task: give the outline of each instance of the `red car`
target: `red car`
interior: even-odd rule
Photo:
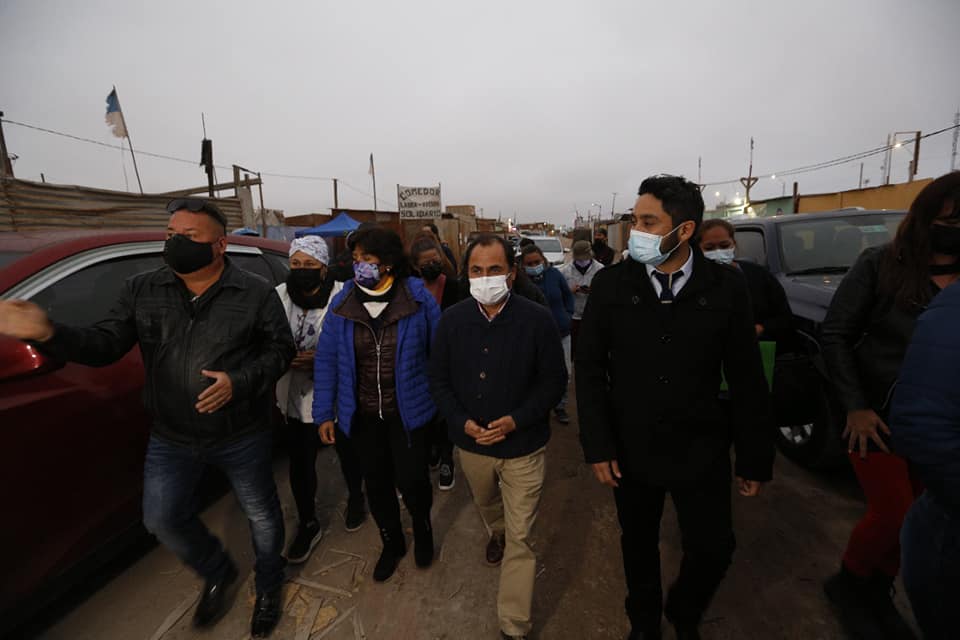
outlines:
[[[22,618],[28,603],[36,605],[76,580],[121,539],[140,528],[142,472],[150,422],[140,399],[145,375],[138,347],[117,362],[101,369],[50,360],[29,344],[0,335],[0,477],[5,515],[0,550],[0,636],[14,618]],[[77,326],[89,325],[104,317],[119,296],[123,282],[132,275],[162,266],[163,232],[112,232],[98,231],[0,233],[0,299],[28,299],[45,308],[52,319]],[[237,265],[277,284],[287,278],[287,243],[230,235],[227,255]]]

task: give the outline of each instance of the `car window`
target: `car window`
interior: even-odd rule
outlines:
[[[764,235],[760,229],[750,228],[745,229],[741,228],[737,228],[735,236],[736,242],[736,255],[738,259],[742,259],[760,265],[766,265],[767,259]]]
[[[259,275],[272,284],[277,284],[276,277],[263,257],[259,255],[247,254],[232,254],[228,253],[228,257],[234,264],[243,269]]]
[[[125,281],[133,275],[158,268],[163,264],[162,257],[158,254],[142,254],[108,260],[94,264],[72,274],[55,283],[33,296],[32,301],[45,309],[52,320],[76,326],[89,326],[105,318],[109,311],[119,298]]]
[[[562,253],[563,249],[559,240],[550,238],[552,239],[539,239],[535,240],[535,244],[545,253]]]
[[[801,220],[780,225],[780,246],[784,273],[796,273],[841,272],[850,268],[864,249],[892,241],[904,213],[881,214]]]
[[[275,281],[279,283],[285,281],[290,269],[289,266],[289,259],[285,256],[270,252],[264,252],[264,257],[273,269]]]

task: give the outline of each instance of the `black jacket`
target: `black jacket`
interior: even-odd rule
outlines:
[[[228,259],[221,279],[196,301],[173,271],[166,267],[132,277],[126,283],[118,301],[105,319],[88,328],[55,324],[55,336],[41,347],[56,357],[91,366],[106,366],[121,358],[139,341],[146,373],[144,402],[153,419],[153,433],[170,442],[205,447],[214,446],[269,427],[275,382],[286,372],[296,351],[289,323],[274,287],[261,277],[235,267]],[[200,374],[204,370],[227,372],[233,384],[233,400],[213,414],[199,414],[195,408],[199,394],[214,381]]]
[[[558,330],[548,309],[521,296],[512,294],[505,307],[492,322],[488,321],[473,298],[467,299],[448,309],[442,316],[437,328],[431,353],[430,370],[431,389],[440,414],[447,422],[451,441],[466,451],[498,458],[514,458],[530,454],[544,446],[550,437],[549,412],[559,402],[568,381],[562,346]],[[483,426],[506,415],[512,416],[517,427],[504,441],[490,446],[479,445],[463,431],[468,418]]]
[[[889,250],[889,245],[866,249],[844,278],[836,291],[821,327],[821,345],[830,378],[846,411],[872,409],[882,415],[886,413],[897,376],[912,335],[921,307],[907,312],[894,305],[893,296],[883,292],[879,285],[879,269],[884,252]]]
[[[707,260],[695,249],[693,273],[671,305],[660,304],[644,265],[629,259],[603,269],[595,276],[579,331],[575,370],[581,442],[588,463],[617,460],[623,470],[643,476],[650,482],[669,487],[690,484],[728,454],[732,436],[736,451],[736,475],[762,482],[771,479],[774,453],[771,411],[746,283],[737,269]],[[718,398],[722,367],[729,385],[731,416],[727,415]]]
[[[736,262],[746,279],[750,295],[755,323],[764,326],[764,332],[760,339],[777,341],[788,339],[793,325],[793,315],[785,291],[779,281],[765,267],[747,262]]]

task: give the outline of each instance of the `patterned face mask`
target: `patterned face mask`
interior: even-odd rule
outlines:
[[[354,279],[357,284],[368,289],[375,289],[380,284],[382,277],[378,264],[363,262],[354,262],[353,268],[354,272]]]

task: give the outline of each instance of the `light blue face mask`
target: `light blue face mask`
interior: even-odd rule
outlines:
[[[534,267],[525,267],[525,270],[528,275],[532,277],[539,277],[544,273],[545,269],[545,265],[542,263]]]
[[[662,241],[679,229],[680,224],[670,232],[663,236],[643,232],[631,229],[628,244],[628,248],[631,259],[641,263],[653,266],[657,266],[665,262],[678,247],[679,243],[666,253],[661,252]]]
[[[718,249],[704,252],[704,257],[713,261],[723,264],[730,264],[734,261],[735,255],[735,251],[734,247],[729,249]]]

